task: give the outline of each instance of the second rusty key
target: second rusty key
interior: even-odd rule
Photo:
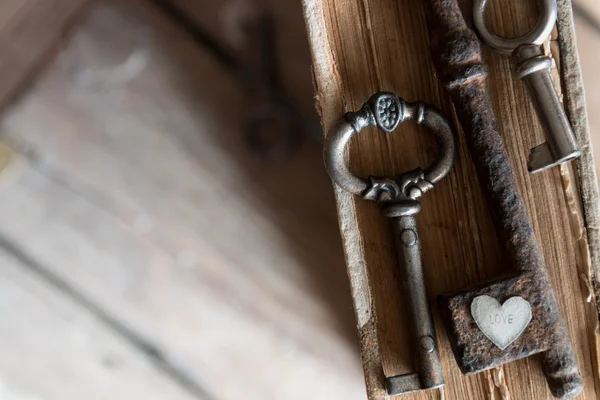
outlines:
[[[440,298],[440,304],[447,323],[455,358],[463,373],[472,374],[539,353],[543,372],[553,397],[565,399],[574,397],[583,391],[583,383],[562,315],[541,252],[539,248],[505,148],[499,132],[498,124],[487,89],[487,69],[483,61],[482,52],[475,33],[468,29],[457,0],[423,0],[430,34],[432,58],[440,80],[451,97],[485,196],[499,236],[502,240],[507,267],[504,275],[495,281],[489,281]]]

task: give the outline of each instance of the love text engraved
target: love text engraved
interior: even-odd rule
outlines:
[[[516,340],[526,329],[532,318],[531,306],[526,300],[521,297],[516,296],[509,299],[502,305],[495,299],[486,295],[475,297],[471,305],[471,313],[477,325],[484,335],[498,347],[503,350]]]

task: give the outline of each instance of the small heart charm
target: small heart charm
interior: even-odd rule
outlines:
[[[484,335],[494,343],[500,349],[504,350],[522,334],[532,319],[531,304],[521,297],[515,296],[505,301],[502,306],[496,299],[486,295],[475,297],[471,305],[471,313],[477,325]]]

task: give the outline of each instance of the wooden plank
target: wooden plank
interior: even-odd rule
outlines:
[[[436,80],[429,56],[429,45],[420,1],[388,2],[327,0],[323,1],[304,0],[304,6],[313,57],[317,104],[326,131],[346,110],[355,110],[374,92],[382,90],[392,91],[409,100],[419,99],[442,107],[450,115],[452,111]],[[598,398],[597,317],[593,303],[585,303],[591,292],[581,284],[580,274],[589,280],[589,250],[584,224],[596,228],[591,219],[584,220],[581,211],[581,195],[573,185],[578,179],[574,171],[554,169],[534,176],[527,174],[526,161],[529,149],[543,141],[543,134],[522,84],[515,78],[508,58],[486,51],[486,59],[490,68],[490,85],[503,136],[571,336],[585,383],[584,399]],[[336,187],[337,204],[357,319],[368,394],[373,400],[386,397],[381,378],[411,371],[411,357],[406,345],[408,339],[389,225],[374,204],[356,199]],[[433,304],[435,295],[464,287],[498,275],[503,269],[503,257],[461,135],[454,171],[424,199],[419,221],[427,279]],[[537,359],[520,360],[493,371],[466,377],[458,371],[436,311],[436,321],[447,385],[442,391],[445,399],[486,398],[510,394],[511,398],[551,399]],[[392,176],[426,163],[432,145],[419,129],[408,125],[395,135],[366,134],[354,139],[349,155],[352,166],[359,175]],[[504,35],[515,36],[526,31],[536,20],[532,2],[512,2],[510,8],[493,3],[490,14],[495,30]],[[564,67],[570,69],[566,84],[577,86],[577,58],[571,57]],[[578,135],[590,157],[589,134],[583,124],[578,124]],[[402,396],[411,399],[436,398],[440,394],[434,391]],[[563,51],[566,38],[564,28],[555,46]],[[571,115],[575,122],[586,121],[585,109],[580,113]],[[562,89],[569,102],[574,97],[567,87]],[[561,15],[561,24],[570,24],[569,15]],[[589,179],[576,184],[598,187]],[[561,12],[565,12],[565,2],[561,2]],[[465,11],[472,4],[465,0]],[[595,239],[590,247],[599,248]],[[573,183],[563,190],[566,182]]]
[[[216,398],[287,399],[363,398],[364,392],[354,338],[354,326],[329,181],[322,167],[320,146],[304,146],[296,156],[277,166],[259,160],[245,147],[240,131],[244,95],[235,81],[182,34],[149,6],[144,17],[153,34],[147,46],[148,60],[144,71],[129,82],[90,88],[78,85],[56,62],[30,93],[7,111],[0,125],[3,138],[16,152],[13,163],[6,169],[0,196],[0,236],[21,246],[28,253],[162,353],[166,361],[183,369],[188,377]]]
[[[0,252],[0,313],[2,320],[0,327],[0,351],[3,355],[0,359],[0,399],[62,399],[66,400],[119,398],[124,399],[191,399],[196,398],[166,376],[146,357],[117,333],[83,307],[32,272],[31,267],[3,249]]]

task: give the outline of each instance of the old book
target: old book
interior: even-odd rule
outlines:
[[[502,135],[572,341],[585,386],[581,399],[597,399],[600,395],[596,297],[599,287],[596,279],[600,263],[598,227],[598,193],[569,0],[560,0],[557,27],[544,48],[556,61],[555,80],[583,154],[577,162],[533,175],[527,173],[527,157],[530,149],[544,141],[544,136],[523,83],[515,77],[509,57],[484,50],[489,70],[489,84]],[[453,119],[453,107],[437,81],[429,54],[429,42],[422,5],[420,1],[303,0],[305,15],[313,57],[316,105],[326,131],[347,111],[357,110],[375,91],[391,91],[410,101],[420,100],[439,106]],[[384,377],[413,372],[410,340],[390,225],[375,203],[354,197],[335,186],[340,225],[357,322],[358,334],[369,399],[385,399]],[[463,137],[459,131],[458,155],[453,172],[422,199],[423,209],[418,218],[425,270],[432,305],[437,295],[464,288],[507,272],[502,260],[503,246],[496,234]],[[435,319],[446,381],[445,388],[402,396],[406,399],[552,399],[537,356],[524,359],[475,375],[463,376],[455,362],[438,311],[434,306]],[[352,168],[358,175],[391,176],[426,164],[433,155],[434,143],[425,131],[407,122],[391,135],[371,131],[354,138],[348,156]],[[534,2],[513,2],[507,5],[492,4],[488,14],[492,28],[501,35],[512,37],[525,33],[535,24],[537,12]],[[469,21],[472,1],[460,1],[464,13]]]

